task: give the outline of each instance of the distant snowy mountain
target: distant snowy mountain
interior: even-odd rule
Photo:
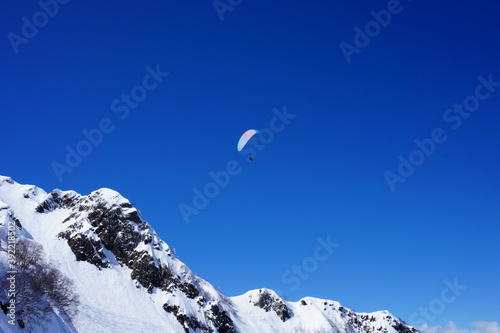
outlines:
[[[18,184],[8,177],[0,176],[0,273],[2,281],[6,279],[8,264],[7,239],[15,232],[17,238],[27,237],[41,244],[47,255],[74,284],[75,292],[80,298],[79,312],[72,320],[56,309],[49,313],[49,319],[45,328],[35,328],[35,332],[143,332],[256,333],[278,332],[289,333],[352,332],[381,333],[418,333],[415,328],[407,325],[386,311],[370,313],[358,313],[344,307],[338,302],[307,297],[297,302],[287,302],[270,289],[252,290],[240,296],[229,297],[222,294],[209,283],[196,275],[176,257],[172,250],[140,216],[137,209],[118,193],[109,189],[101,189],[84,196],[72,191],[55,190],[49,193],[35,186]],[[0,313],[0,332],[26,332],[26,329],[11,325],[5,311]],[[0,299],[4,307],[9,298],[2,292]]]

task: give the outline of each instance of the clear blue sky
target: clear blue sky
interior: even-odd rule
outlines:
[[[478,90],[483,99],[474,105],[479,75],[500,82],[499,5],[492,1],[401,1],[384,28],[370,23],[372,41],[351,54],[349,64],[339,45],[344,42],[354,46],[356,25],[362,30],[374,19],[370,12],[388,9],[388,1],[243,1],[224,13],[222,22],[211,1],[150,1],[146,3],[71,0],[46,22],[37,1],[5,2],[0,15],[2,38],[1,57],[2,152],[0,172],[22,183],[35,184],[49,191],[58,188],[86,194],[101,187],[114,188],[138,206],[143,216],[191,269],[232,297],[254,288],[269,287],[295,301],[306,295],[336,300],[360,312],[386,309],[412,324],[442,325],[451,320],[462,328],[474,320],[499,321],[498,306],[500,295],[499,233],[500,229],[499,149],[500,89],[491,84]],[[244,130],[268,128],[275,108],[284,109],[297,116],[250,162],[236,151],[237,140]],[[192,205],[193,188],[202,189],[210,181],[209,172],[220,172],[234,159],[242,170],[186,225],[178,204]],[[446,136],[404,182],[395,182],[392,192],[383,174],[387,171],[397,175],[400,155],[407,159],[417,147],[413,141],[429,139],[437,127]],[[65,165],[66,147],[85,149],[83,130],[95,130],[104,118],[109,132],[78,165],[58,179],[53,167],[54,161]],[[319,237],[327,240],[340,244],[324,261],[313,261]],[[307,280],[292,272],[286,277],[300,280],[298,288],[282,276],[294,266],[308,266]],[[171,73],[158,84],[147,76],[148,92],[142,88],[144,77],[159,65],[159,71]],[[468,118],[446,111],[466,99],[476,111],[464,113]],[[468,286],[452,301],[445,280]],[[144,90],[148,95],[136,105],[119,99],[132,92],[141,100]],[[26,26],[23,37],[24,16],[31,23],[34,16],[40,26],[36,34]],[[432,308],[433,320],[423,320],[419,308]],[[415,162],[424,155],[417,152],[412,155]]]

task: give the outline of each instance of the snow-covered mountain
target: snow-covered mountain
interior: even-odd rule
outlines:
[[[0,176],[0,278],[5,281],[8,268],[7,239],[15,230],[16,238],[26,237],[34,240],[42,245],[49,259],[58,265],[59,269],[74,282],[74,290],[80,299],[79,312],[72,320],[56,309],[49,314],[49,321],[45,329],[41,328],[34,330],[40,332],[185,332],[256,333],[279,332],[317,332],[418,333],[415,328],[407,325],[386,311],[367,313],[355,312],[334,301],[306,297],[297,302],[288,302],[269,289],[252,290],[240,296],[229,297],[222,294],[209,283],[196,275],[176,257],[172,250],[140,216],[137,209],[115,191],[104,188],[83,196],[73,191],[55,190],[49,193],[35,186],[18,184],[8,177]],[[9,324],[9,317],[0,311],[0,332],[26,332],[23,328]],[[0,300],[5,301],[5,297],[1,295]]]

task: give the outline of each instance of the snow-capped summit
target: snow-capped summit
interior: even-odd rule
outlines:
[[[172,250],[140,216],[138,210],[126,199],[114,190],[103,188],[84,196],[72,191],[54,190],[48,193],[34,186],[18,184],[8,177],[0,176],[0,274],[5,276],[7,269],[7,235],[14,227],[17,238],[26,237],[41,244],[50,260],[58,265],[59,269],[74,282],[74,292],[80,296],[79,311],[71,322],[55,309],[50,315],[48,326],[50,332],[219,332],[223,333],[306,332],[344,332],[417,333],[416,329],[403,323],[385,311],[370,313],[357,313],[344,307],[337,302],[308,297],[296,302],[288,302],[269,289],[252,290],[240,296],[226,297],[209,283],[196,275],[176,257]],[[22,328],[8,324],[9,317],[0,313],[0,332],[25,332]],[[7,300],[6,295],[0,295],[3,305]],[[39,332],[45,331],[40,327]]]

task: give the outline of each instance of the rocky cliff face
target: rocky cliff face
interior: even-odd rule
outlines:
[[[55,190],[49,193],[33,186],[19,184],[6,177],[0,177],[0,231],[2,250],[6,249],[7,220],[16,221],[17,236],[32,238],[43,245],[47,253],[75,283],[76,292],[81,294],[81,311],[70,325],[78,332],[200,332],[204,333],[271,332],[343,332],[417,333],[416,329],[405,324],[385,311],[371,313],[358,313],[344,307],[337,302],[306,297],[298,302],[287,302],[270,289],[252,290],[241,296],[229,297],[222,294],[206,281],[193,274],[189,268],[177,258],[168,245],[160,239],[151,226],[141,218],[136,208],[118,193],[109,189],[101,189],[84,196],[72,191]],[[61,332],[69,327],[67,323],[54,325]],[[59,322],[55,312],[52,323]]]

